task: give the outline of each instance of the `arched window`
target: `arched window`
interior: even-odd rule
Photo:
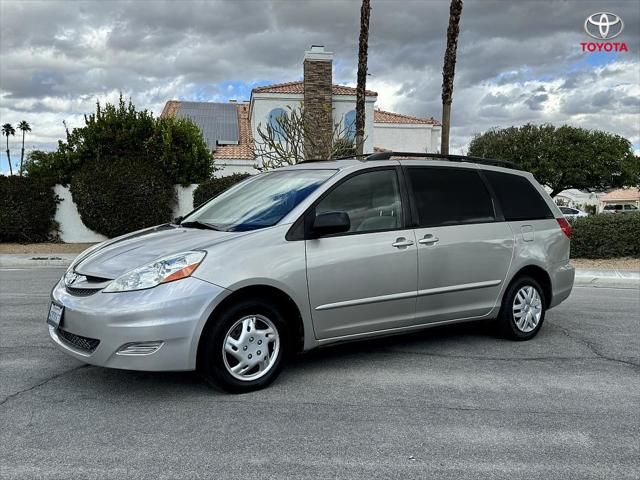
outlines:
[[[285,110],[281,108],[274,108],[269,114],[268,122],[274,132],[274,138],[281,140],[283,139],[282,129],[278,123],[277,119],[280,117],[286,116]]]
[[[344,116],[344,128],[345,132],[344,136],[352,140],[355,139],[356,133],[356,127],[355,122],[356,118],[356,114],[355,110],[347,112]]]

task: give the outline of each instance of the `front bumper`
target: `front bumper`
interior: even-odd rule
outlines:
[[[67,291],[62,280],[55,286],[51,294],[52,302],[65,307],[59,331],[48,324],[50,337],[58,347],[66,353],[86,363],[111,368],[151,371],[195,370],[197,347],[201,331],[216,305],[230,292],[223,288],[193,277],[161,285],[150,289],[130,292],[110,293],[98,292],[89,296],[76,296]],[[135,342],[162,342],[162,346],[152,354],[121,355],[117,352],[124,346]],[[84,344],[70,341],[78,337],[100,341],[94,350],[78,347]]]

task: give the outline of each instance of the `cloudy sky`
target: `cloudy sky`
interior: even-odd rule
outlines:
[[[119,91],[132,98],[136,105],[159,114],[168,99],[215,101],[248,99],[253,86],[301,79],[303,51],[312,44],[323,44],[334,53],[334,82],[355,86],[360,0],[262,0],[176,1],[138,0],[66,1],[0,0],[0,124],[28,121],[34,131],[26,139],[26,148],[52,149],[64,133],[63,120],[71,127],[82,125],[82,114],[93,111],[96,101],[116,101]],[[453,103],[452,150],[464,153],[473,135],[492,127],[547,122],[602,129],[628,137],[640,151],[640,1],[464,0]],[[441,67],[448,19],[448,0],[372,0],[368,88],[378,91],[378,107],[402,113],[440,118]],[[616,40],[627,42],[628,53],[582,53],[580,43],[592,40],[584,32],[585,17],[600,10],[616,13],[624,20],[625,30]],[[20,156],[20,136],[9,138],[13,159]],[[0,170],[7,171],[6,153],[1,153]]]

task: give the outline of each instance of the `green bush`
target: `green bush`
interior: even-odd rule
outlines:
[[[54,217],[59,199],[54,193],[51,183],[38,179],[14,176],[0,176],[0,235],[0,241],[5,242],[13,241],[25,243],[30,242],[41,242],[51,240],[55,235],[57,227]]]
[[[51,152],[34,151],[29,155],[25,164],[25,171],[28,176],[51,179],[56,183],[69,184],[75,174],[87,163],[98,161],[106,168],[113,162],[123,158],[131,162],[145,162],[164,173],[171,183],[184,185],[203,181],[211,176],[214,169],[212,156],[198,127],[190,119],[156,118],[146,110],[138,111],[131,102],[125,102],[121,95],[118,104],[96,105],[96,112],[85,116],[85,125],[66,132],[66,141],[59,140],[57,151]]]
[[[131,161],[123,159],[115,159],[107,164],[96,161],[87,163],[72,178],[70,189],[83,223],[89,228],[110,237],[116,236],[147,227],[172,221],[172,211],[175,201],[175,192],[173,186],[163,173],[147,162]]]
[[[153,134],[146,143],[146,148],[151,160],[159,165],[171,181],[175,184],[187,185],[202,182],[211,177],[214,170],[211,152],[207,146],[200,130],[190,119],[170,117],[166,118],[160,118],[156,120]]]
[[[640,214],[631,213],[627,214],[601,214],[578,218],[572,223],[573,230],[571,246],[571,257],[576,258],[595,258],[630,257],[640,257]]]
[[[212,178],[200,184],[195,190],[193,196],[194,207],[197,207],[209,200],[215,197],[232,186],[250,176],[249,174],[231,174],[233,175],[217,178]]]

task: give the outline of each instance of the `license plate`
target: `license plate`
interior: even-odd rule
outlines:
[[[47,323],[57,328],[60,324],[62,319],[64,307],[60,306],[56,304],[52,303],[50,307],[47,319]]]

